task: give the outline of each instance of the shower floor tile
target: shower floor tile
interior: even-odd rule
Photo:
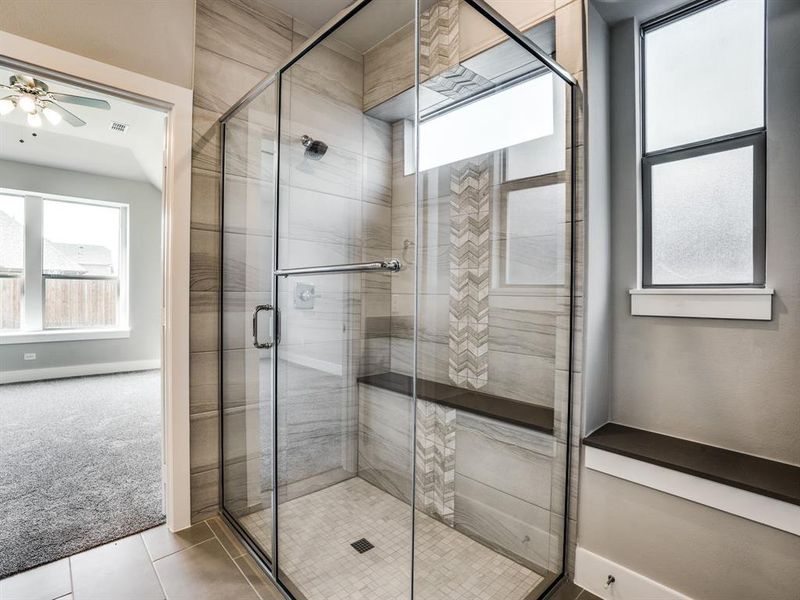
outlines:
[[[408,505],[357,477],[280,505],[280,568],[308,600],[404,600],[410,597],[411,510]],[[416,521],[415,600],[523,600],[542,580],[541,576],[417,510]],[[265,548],[269,548],[271,513],[265,510],[242,517],[242,523]],[[350,545],[364,537],[375,547],[361,554]]]

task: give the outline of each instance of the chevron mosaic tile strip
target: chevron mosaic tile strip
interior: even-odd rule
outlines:
[[[415,462],[416,460],[416,505],[418,509],[450,526],[454,525],[455,468],[455,436],[456,410],[423,400],[417,400],[416,420],[417,424]]]
[[[458,63],[459,45],[459,18],[458,0],[440,0],[420,15],[420,75],[423,80],[437,75]]]
[[[449,338],[448,369],[449,379],[456,385],[478,389],[488,384],[489,301],[490,275],[490,230],[491,154],[477,159],[468,160],[452,167],[450,183],[450,239]]]

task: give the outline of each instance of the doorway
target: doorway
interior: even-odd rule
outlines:
[[[1,502],[5,508],[0,578],[40,565],[160,524],[165,520],[163,350],[164,263],[164,164],[167,117],[166,109],[13,62],[0,63],[0,81],[4,86],[0,107],[0,224],[4,248],[0,255],[0,400],[4,417],[0,426]]]

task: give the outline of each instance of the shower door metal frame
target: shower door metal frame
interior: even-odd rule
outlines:
[[[219,185],[220,251],[219,267],[221,279],[224,267],[224,208],[226,123],[271,85],[275,84],[275,141],[273,181],[272,258],[271,318],[274,343],[271,348],[270,409],[272,423],[271,490],[271,557],[267,555],[238,522],[237,518],[228,511],[224,503],[225,480],[224,473],[223,379],[224,375],[223,346],[223,286],[221,280],[219,294],[218,355],[219,456],[220,460],[219,511],[253,557],[287,600],[298,600],[279,577],[278,518],[278,470],[277,401],[278,351],[280,331],[280,314],[278,308],[278,281],[294,273],[285,271],[303,271],[308,269],[279,270],[279,237],[281,121],[281,88],[283,73],[373,0],[358,0],[330,20],[291,54],[278,70],[257,84],[220,117],[220,181]],[[577,160],[575,151],[577,142],[577,80],[563,67],[523,34],[484,0],[463,0],[511,39],[521,45],[570,87],[570,121],[569,148],[571,152],[570,170],[569,317],[567,404],[566,408],[564,522],[562,537],[562,562],[560,571],[539,595],[540,599],[549,598],[565,579],[569,545],[570,486],[572,463],[572,428],[574,385],[573,378],[575,309],[576,257]],[[419,163],[419,61],[420,43],[419,32],[420,10],[419,0],[414,1],[415,42],[414,105],[414,146],[415,166]],[[414,367],[412,402],[416,412],[417,349],[418,327],[418,295],[419,260],[415,261],[415,295],[413,361]],[[415,476],[416,460],[412,465],[411,540],[410,587],[412,600],[414,595],[415,537]],[[415,214],[419,203],[420,178],[415,167]],[[415,217],[415,238],[418,237],[418,218]],[[396,270],[383,266],[377,270]],[[419,253],[417,243],[415,253]]]

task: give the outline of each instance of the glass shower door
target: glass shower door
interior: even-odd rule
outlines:
[[[276,113],[276,84],[271,84],[225,124],[222,238],[222,296],[221,300],[222,336],[221,382],[222,422],[222,507],[259,547],[267,560],[272,558],[272,405],[272,298],[274,181]]]
[[[403,43],[392,59],[404,58],[412,69],[414,3],[408,0],[373,0],[281,72],[277,305],[280,318],[280,342],[276,351],[277,564],[279,581],[299,600],[411,599],[413,442],[413,405],[409,395],[383,399],[381,392],[364,384],[365,378],[390,371],[390,289],[397,277],[413,282],[413,270],[395,267],[403,258],[392,249],[392,121],[369,116],[371,69],[368,50],[379,40],[405,27]],[[414,118],[412,100],[402,118]],[[361,426],[378,421],[381,431]]]

